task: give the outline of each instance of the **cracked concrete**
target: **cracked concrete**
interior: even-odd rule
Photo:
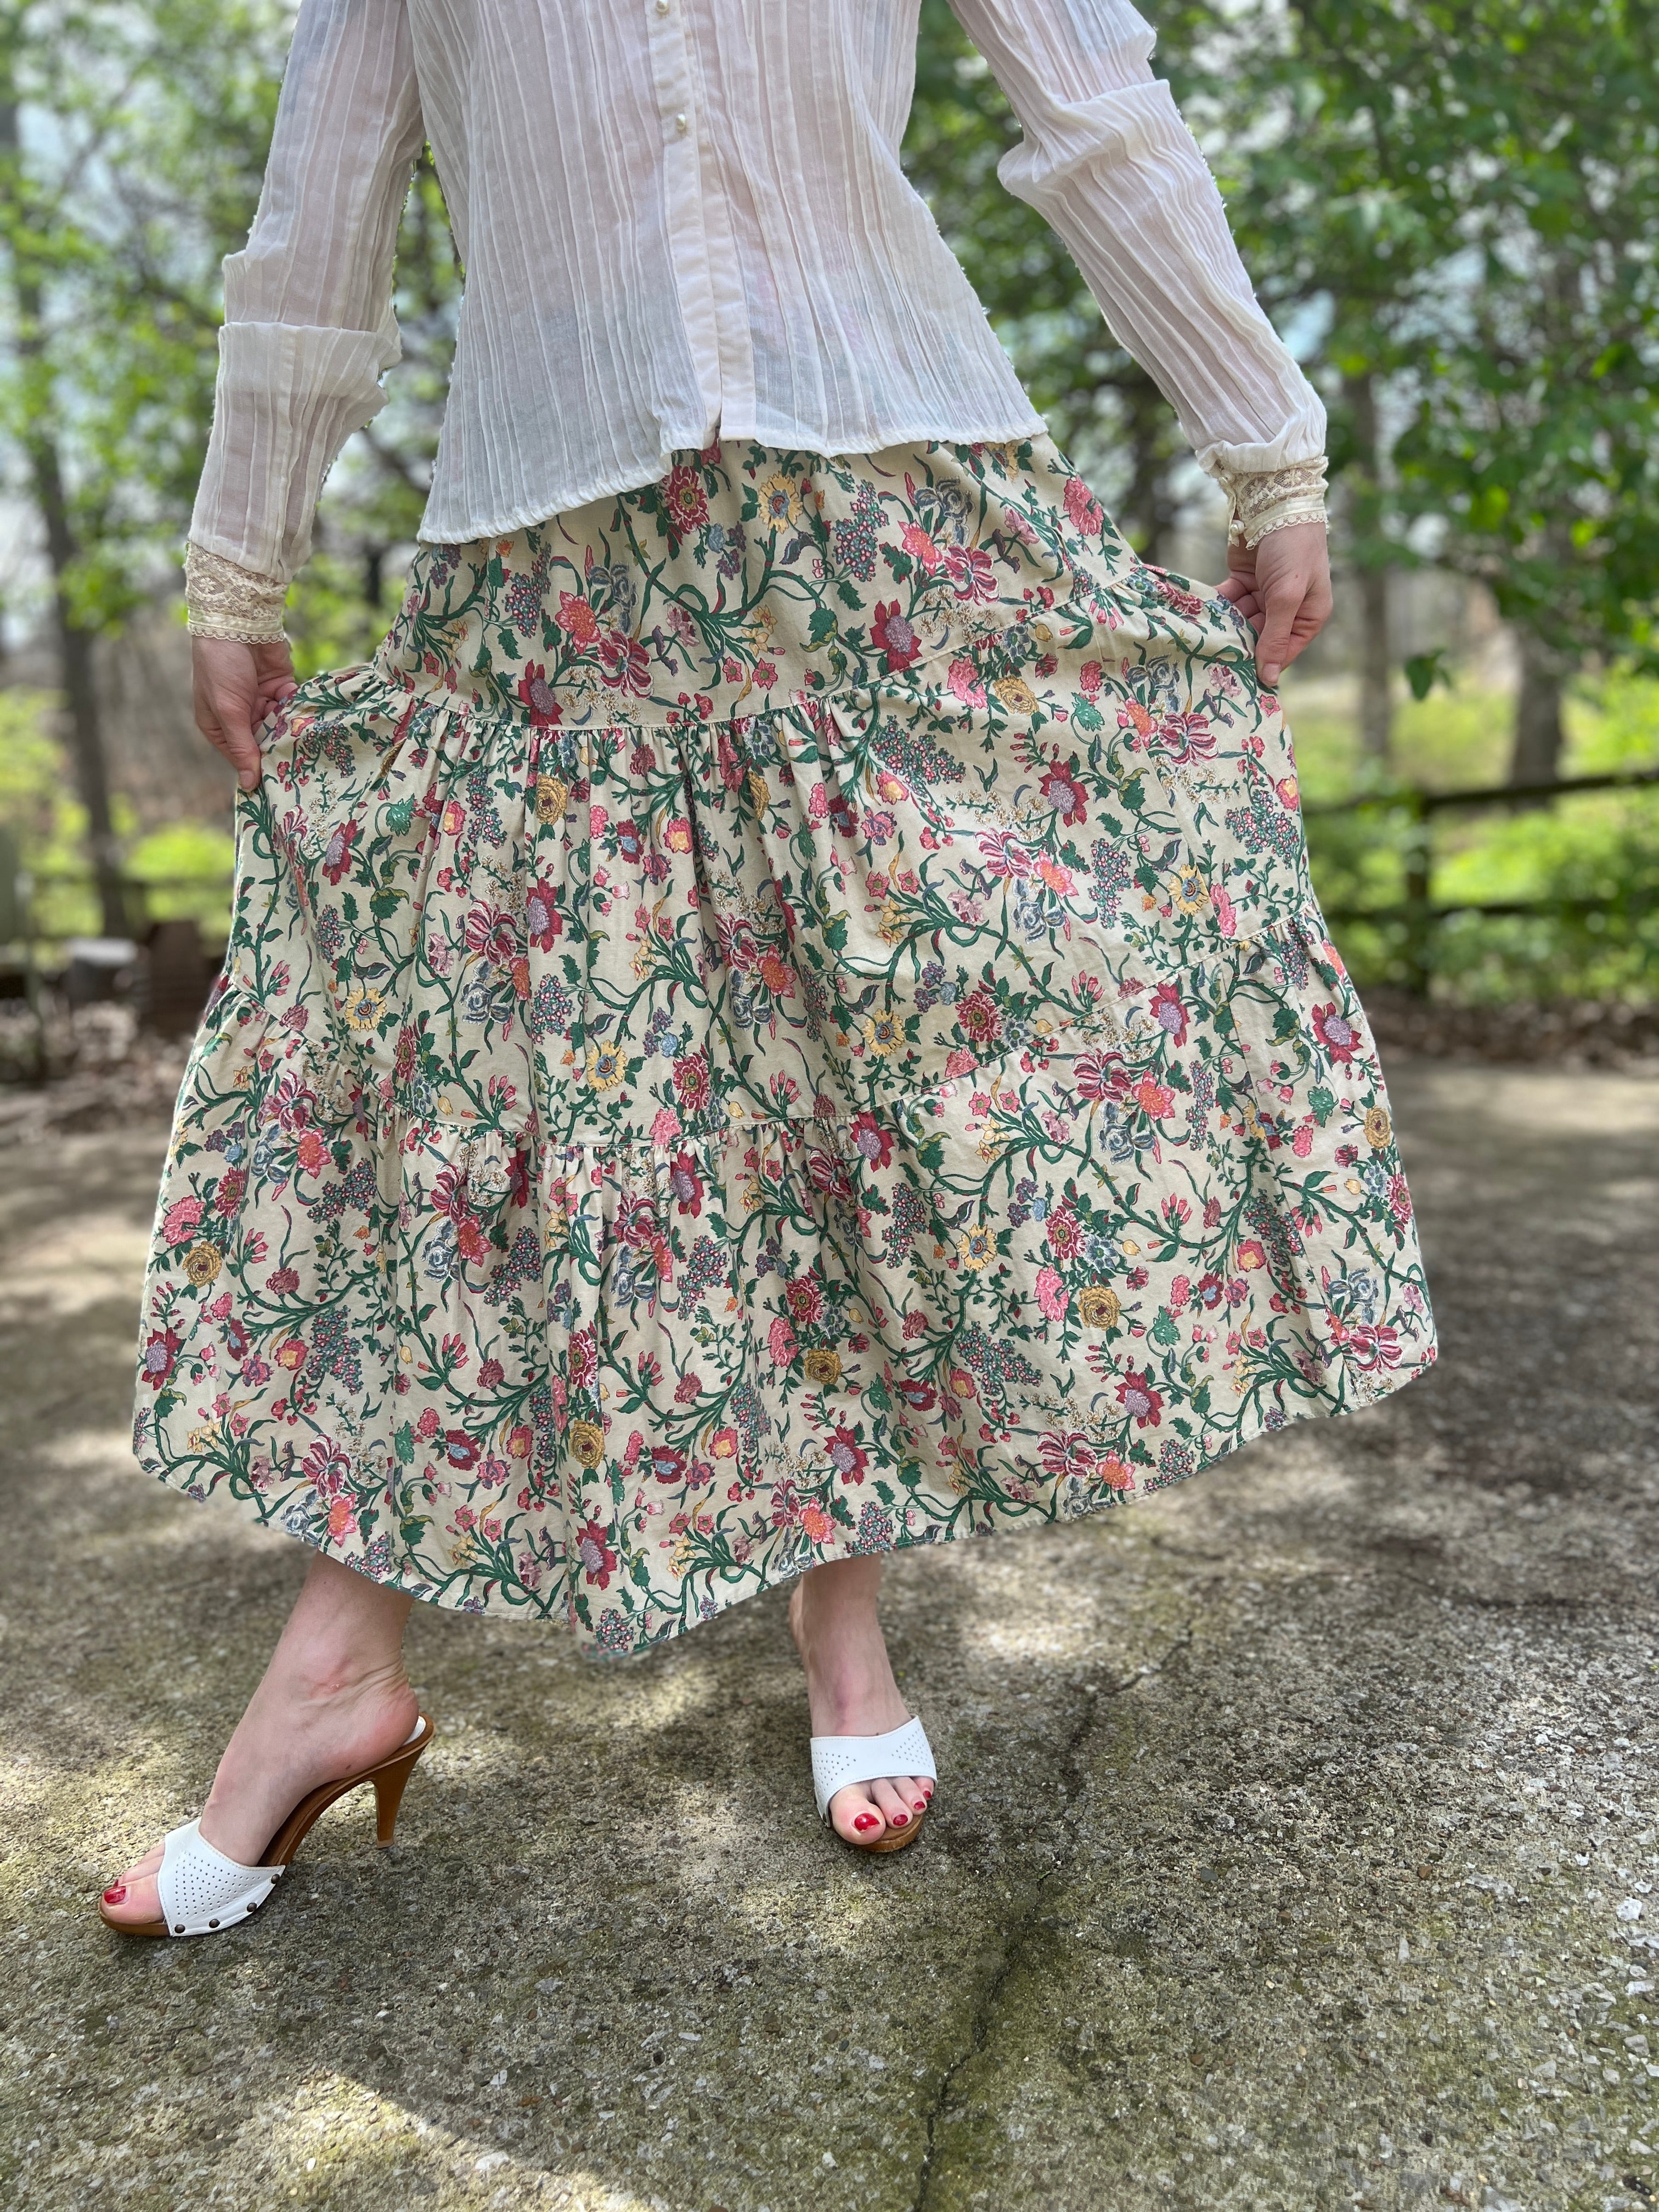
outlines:
[[[897,1561],[888,1607],[900,1672],[941,1753],[940,1806],[915,1850],[866,1862],[829,1841],[812,1816],[799,1686],[779,1595],[741,1607],[646,1661],[590,1668],[554,1632],[416,1612],[411,1665],[441,1731],[386,1856],[356,1801],[327,1817],[267,1916],[225,1939],[173,1946],[121,1944],[92,1915],[100,1879],[194,1807],[299,1577],[294,1547],[155,1489],[131,1468],[125,1429],[136,1285],[163,1132],[147,1125],[15,1146],[1,1193],[3,1749],[0,2201],[33,2207],[379,2212],[493,2206],[591,2212],[962,2212],[976,2206],[1239,2212],[1478,2206],[1488,2212],[1631,2212],[1659,2196],[1654,1533],[1659,1506],[1659,1083],[1644,1078],[1404,1063],[1391,1072],[1446,1342],[1438,1373],[1352,1421],[1301,1427],[1152,1503],[1078,1526]]]

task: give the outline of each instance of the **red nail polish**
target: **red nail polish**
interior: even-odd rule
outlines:
[[[915,1802],[915,1809],[918,1814],[923,1814],[927,1808],[927,1800],[923,1799]]]
[[[891,1816],[891,1824],[896,1826],[901,1826],[908,1824],[908,1816],[901,1811]]]
[[[862,1832],[873,1827],[878,1825],[876,1815],[870,1814],[861,1814],[854,1817],[854,1825],[856,1829]]]
[[[127,1893],[125,1884],[116,1884],[106,1889],[103,1893],[103,1901],[111,1905],[118,1905],[125,1900]]]

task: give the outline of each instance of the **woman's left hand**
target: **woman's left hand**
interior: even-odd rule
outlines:
[[[1275,689],[1285,668],[1293,662],[1324,627],[1333,610],[1328,532],[1322,523],[1309,521],[1270,532],[1251,549],[1237,541],[1229,546],[1229,577],[1219,586],[1219,596],[1231,602],[1257,634],[1257,668],[1263,686]]]

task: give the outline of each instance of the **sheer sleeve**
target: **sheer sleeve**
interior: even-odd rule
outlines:
[[[951,0],[955,12],[1009,97],[1024,135],[998,167],[1004,185],[1041,212],[1066,244],[1115,335],[1170,398],[1202,466],[1218,479],[1280,470],[1317,459],[1325,446],[1325,410],[1254,298],[1212,178],[1167,88],[1149,68],[1156,34],[1127,0]]]
[[[264,188],[246,247],[224,262],[226,305],[211,437],[189,533],[192,544],[259,574],[287,579],[306,561],[322,479],[349,435],[369,420],[384,399],[380,379],[400,356],[392,288],[398,223],[423,131],[404,0],[302,0],[279,104]]]

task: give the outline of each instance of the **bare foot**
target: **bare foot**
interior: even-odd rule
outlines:
[[[271,1840],[296,1804],[315,1787],[384,1759],[408,1739],[417,1717],[417,1704],[403,1668],[399,1644],[410,1601],[325,1559],[316,1562],[264,1676],[227,1746],[200,1820],[204,1838],[239,1864],[258,1866]],[[118,1924],[139,1925],[161,1917],[155,1879],[163,1855],[158,1844],[102,1893],[107,1918]]]
[[[828,1563],[801,1576],[791,1593],[789,1623],[806,1673],[811,1731],[814,1735],[874,1735],[888,1733],[910,1717],[894,1679],[876,1610],[882,1563],[874,1558]],[[847,1841],[867,1846],[878,1841],[888,1830],[903,1831],[926,1813],[934,1789],[930,1777],[896,1776],[845,1788],[830,1798],[830,1823]]]

